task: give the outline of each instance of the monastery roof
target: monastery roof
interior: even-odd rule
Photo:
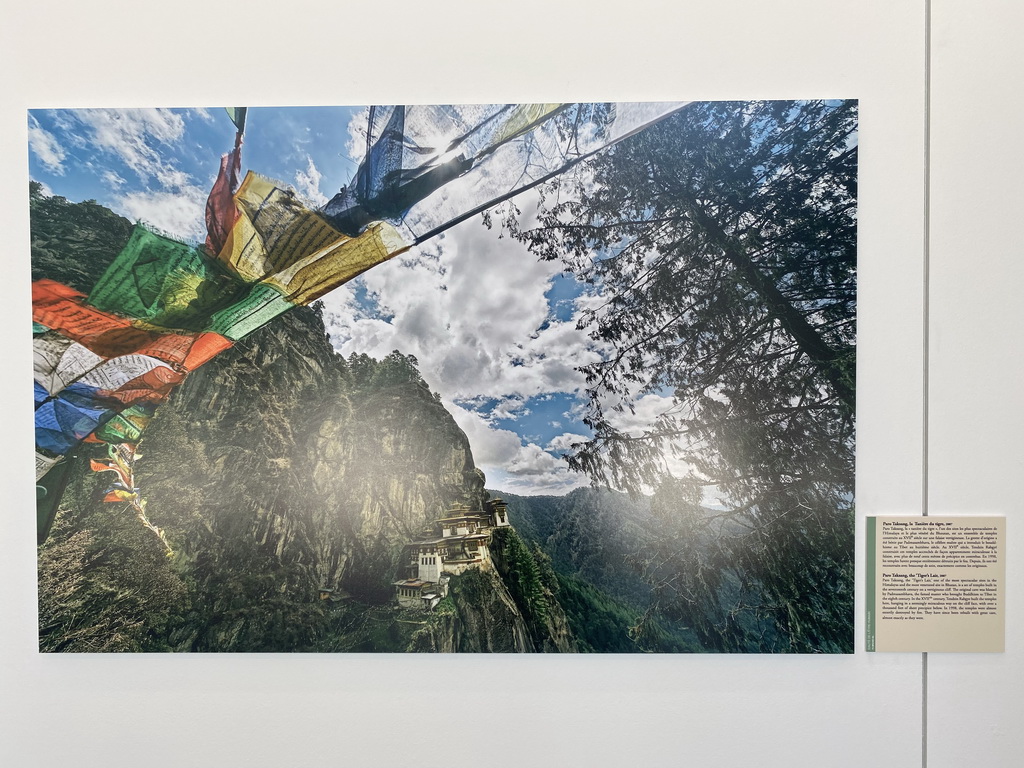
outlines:
[[[408,579],[406,580],[400,580],[391,583],[395,586],[400,586],[412,588],[423,587],[435,583],[418,579]]]
[[[467,512],[462,514],[450,515],[437,519],[436,522],[440,523],[465,520],[476,520],[485,519],[489,517],[488,513],[482,512]]]
[[[412,546],[436,545],[446,543],[474,540],[488,539],[489,533],[484,533],[480,533],[460,535],[437,538],[416,540],[409,543]]]
[[[445,537],[442,541],[451,542],[486,539],[489,537],[489,533],[477,533],[471,534]]]

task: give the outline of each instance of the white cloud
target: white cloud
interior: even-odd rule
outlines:
[[[535,445],[529,443],[511,464],[485,471],[489,488],[526,495],[561,495],[569,492],[573,489],[589,485],[589,480],[585,476],[569,472],[567,466],[561,459],[557,459],[542,451]]]
[[[477,412],[454,405],[448,406],[471,441],[476,462],[492,479],[491,485],[522,492],[562,492],[586,483],[585,479],[568,473],[565,462],[508,428],[514,418],[526,415],[529,398],[580,392],[585,382],[577,368],[600,359],[595,343],[576,327],[576,316],[560,322],[553,316],[546,295],[562,265],[538,260],[523,244],[485,228],[478,218],[468,220],[389,263],[379,265],[342,290],[325,297],[325,316],[334,344],[344,356],[358,351],[380,358],[396,348],[417,358],[424,379],[448,403],[476,404]],[[349,122],[348,154],[358,162],[365,150],[366,111]],[[517,198],[517,205],[528,219],[536,208],[536,196],[529,192]],[[487,413],[478,412],[483,400],[497,401]]]
[[[585,480],[568,474],[565,462],[506,428],[515,419],[528,415],[527,399],[540,396],[580,391],[585,381],[576,368],[599,359],[593,343],[576,326],[576,318],[556,321],[545,295],[561,270],[560,264],[540,261],[520,243],[483,227],[478,218],[462,223],[394,261],[374,268],[358,280],[364,291],[349,290],[326,296],[326,319],[336,347],[344,356],[359,351],[380,358],[396,348],[419,359],[421,375],[446,402],[481,403],[484,399],[497,401],[487,414],[452,406],[460,425],[468,434],[477,463],[491,477],[500,477],[508,490],[534,488],[549,492],[585,484]],[[365,150],[366,111],[349,122],[348,154],[358,162]],[[531,192],[516,201],[527,217],[531,216],[537,200]],[[361,294],[374,305],[369,312],[356,301]]]
[[[525,407],[525,401],[520,397],[512,397],[508,398],[501,398],[491,410],[489,415],[492,420],[508,420],[521,418],[530,414],[531,410]]]
[[[507,467],[507,473],[522,478],[530,476],[542,476],[555,474],[559,469],[564,469],[564,465],[561,461],[532,443],[525,444]]]
[[[361,111],[355,114],[349,122],[347,127],[348,139],[344,147],[348,158],[357,164],[363,159],[366,151],[366,128],[368,124],[369,112],[369,107],[364,107]]]
[[[311,156],[306,154],[307,166],[305,171],[300,170],[296,172],[295,179],[296,188],[300,196],[313,207],[319,208],[327,204],[328,199],[321,191],[319,186],[322,179],[322,174],[316,167]]]
[[[586,442],[589,438],[585,435],[567,432],[557,436],[550,440],[546,448],[546,450],[561,453],[571,451],[573,444]]]
[[[63,163],[66,153],[55,137],[41,126],[34,116],[30,115],[28,133],[29,147],[43,165],[51,172],[58,175],[64,175]]]
[[[634,436],[639,436],[655,422],[658,417],[673,410],[676,403],[674,397],[655,394],[644,394],[633,401],[633,410],[616,411],[610,408],[605,407],[605,416],[612,427],[626,434]]]
[[[79,148],[86,146],[87,142],[82,134],[80,125],[74,118],[75,110],[64,110],[55,109],[47,111],[47,115],[56,130],[61,133],[64,141],[72,146]]]
[[[101,174],[101,180],[109,186],[113,188],[118,188],[122,186],[126,183],[126,180],[115,172],[111,170],[107,170]]]
[[[179,113],[166,109],[85,109],[53,111],[49,114],[61,136],[82,151],[81,167],[92,171],[115,195],[108,200],[111,207],[126,216],[144,221],[173,235],[189,239],[202,239],[205,234],[204,216],[208,185],[198,186],[174,158],[172,152],[185,136],[185,121]],[[119,160],[130,173],[120,166],[111,167],[111,159]],[[203,110],[194,110],[201,117],[209,117]],[[138,181],[125,179],[133,174]]]
[[[611,401],[603,403],[605,416],[611,426],[624,433],[635,437],[654,427],[658,418],[664,414],[680,414],[680,405],[672,396],[653,393],[648,393],[635,397],[632,401],[633,409],[617,411],[609,407]],[[689,439],[684,433],[662,442],[662,469],[676,477],[683,477],[695,471],[695,466],[681,458],[692,445]]]
[[[375,306],[367,314],[357,302],[356,282],[326,297],[326,319],[336,347],[346,356],[359,351],[380,358],[396,348],[417,357],[423,377],[442,397],[469,438],[477,465],[487,474],[490,486],[521,493],[563,493],[586,484],[588,479],[569,473],[565,462],[507,428],[511,420],[528,414],[528,398],[580,390],[584,379],[574,368],[598,357],[586,335],[575,329],[575,321],[551,322],[546,294],[558,266],[536,260],[519,242],[501,240],[474,220],[446,234],[442,240],[367,272],[359,281]],[[476,403],[493,399],[498,403],[486,414],[453,405],[453,401]]]
[[[178,190],[142,191],[131,192],[116,199],[114,207],[124,212],[128,217],[142,220],[172,235],[193,240],[202,240],[205,236],[204,208],[208,192],[195,186]]]
[[[187,180],[187,176],[165,160],[153,143],[169,146],[182,138],[185,128],[184,122],[181,116],[167,109],[87,109],[77,111],[73,114],[82,124],[87,132],[89,141],[101,150],[115,155],[144,181],[155,179],[164,187],[179,187]]]
[[[511,464],[518,455],[522,447],[521,440],[518,435],[510,430],[495,428],[480,414],[447,401],[445,405],[459,426],[466,434],[470,442],[477,465],[502,466]]]
[[[553,276],[559,272],[557,265],[537,261],[520,243],[500,239],[473,220],[456,228],[429,246],[417,248],[406,256],[374,268],[359,279],[391,330],[383,329],[381,320],[364,317],[354,302],[354,293],[327,297],[335,343],[345,355],[358,350],[378,357],[396,347],[419,358],[422,373],[431,385],[448,399],[467,399],[479,396],[522,399],[550,392],[572,392],[580,387],[583,379],[573,368],[595,358],[589,340],[570,322],[549,322],[546,294]]]
[[[551,455],[533,443],[524,443],[514,431],[494,427],[484,416],[453,403],[444,403],[469,439],[476,465],[486,474],[488,487],[524,494],[561,494],[588,484],[587,478],[569,472],[566,464],[561,459]]]

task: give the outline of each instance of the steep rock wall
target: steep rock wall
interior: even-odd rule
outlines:
[[[165,530],[187,560],[212,622],[230,625],[192,638],[198,647],[233,648],[259,635],[267,621],[264,608],[271,602],[309,605],[323,589],[373,603],[389,601],[400,547],[441,510],[456,501],[481,504],[484,478],[475,468],[467,438],[412,370],[389,380],[356,381],[350,368],[330,347],[319,319],[311,310],[297,310],[193,374],[172,402],[160,410],[141,446],[138,481],[149,502],[150,518]]]

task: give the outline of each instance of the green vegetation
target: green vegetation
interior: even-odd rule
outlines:
[[[50,278],[87,293],[128,240],[133,225],[130,221],[91,200],[79,203],[70,202],[65,198],[57,196],[44,197],[39,182],[30,181],[29,189],[31,233],[32,280]]]
[[[631,563],[649,545],[656,533],[656,522],[651,513],[649,500],[643,497],[632,498],[625,494],[584,487],[561,497],[549,496],[523,497],[492,490],[509,504],[511,522],[522,537],[544,553],[554,571],[592,585],[625,604],[647,606],[652,588]]]
[[[39,630],[40,650],[82,652],[175,650],[168,638],[188,604],[187,586],[165,556],[163,548],[154,537],[131,517],[124,515],[105,516],[90,521],[91,528],[73,526],[68,515],[63,515],[55,527],[50,545],[40,550],[38,563],[39,585]]]
[[[542,583],[541,569],[537,561],[524,544],[515,531],[509,528],[494,529],[492,535],[498,568],[516,604],[527,620],[528,626],[539,630],[548,616],[550,590]]]
[[[568,576],[558,576],[558,597],[569,621],[570,626],[580,645],[581,650],[591,652],[631,653],[639,650],[629,635],[630,627],[636,622],[636,612],[590,584]]]
[[[453,639],[456,641],[452,649],[461,652],[510,652],[527,650],[526,639],[522,634],[516,615],[501,598],[499,591],[502,587],[495,573],[473,568],[452,578],[449,587],[459,628]]]
[[[581,650],[608,652],[790,651],[788,636],[780,631],[771,610],[757,608],[763,603],[762,591],[745,579],[742,571],[726,558],[708,530],[717,531],[721,537],[742,534],[729,519],[701,508],[695,498],[669,492],[679,487],[666,482],[655,496],[634,498],[607,490],[579,489],[563,497],[522,497],[494,491],[509,503],[510,519],[531,548],[543,576],[545,568],[558,577],[555,586],[545,583],[563,608]],[[811,607],[825,611],[844,581],[834,578],[820,595],[813,596]],[[689,602],[679,601],[679,571],[686,569],[694,591]],[[829,578],[827,573],[793,571],[793,591],[804,586],[800,580]],[[794,618],[806,608],[794,608]]]

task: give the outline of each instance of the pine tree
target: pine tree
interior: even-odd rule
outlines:
[[[769,616],[794,650],[851,648],[852,513],[855,399],[857,119],[856,102],[697,103],[597,157],[582,173],[567,176],[545,191],[534,228],[521,229],[513,209],[505,224],[541,258],[559,260],[603,299],[585,313],[580,323],[608,353],[601,361],[583,368],[588,385],[591,440],[567,459],[598,482],[634,491],[659,485],[665,476],[665,454],[673,450],[693,467],[689,482],[718,493],[730,525],[712,532],[707,519],[689,521],[734,573],[733,598],[753,603],[747,623],[721,630],[735,648]],[[695,590],[695,562],[676,551],[676,579],[664,579],[664,597],[690,615],[715,615],[725,586]],[[671,394],[672,407],[642,431],[626,432],[615,426],[641,393]],[[827,606],[809,598],[827,589]]]

